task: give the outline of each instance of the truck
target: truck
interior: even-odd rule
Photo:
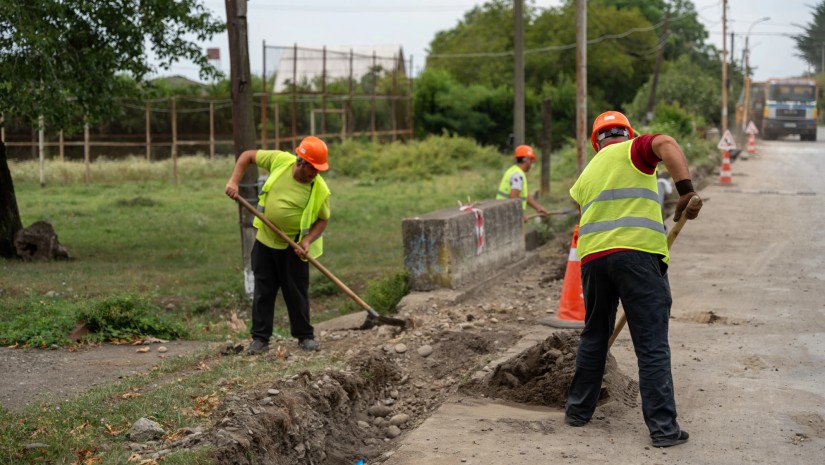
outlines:
[[[746,83],[736,105],[735,121],[736,125],[744,131],[748,124],[751,120],[761,132],[765,99],[765,90],[766,82],[762,81],[746,81]]]
[[[769,79],[764,88],[764,103],[761,133],[762,138],[766,140],[773,140],[778,137],[799,134],[802,141],[816,141],[817,135],[817,106],[818,86],[816,81],[808,79]]]

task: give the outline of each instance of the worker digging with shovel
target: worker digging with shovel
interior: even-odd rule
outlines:
[[[258,208],[266,218],[281,227],[283,237],[257,217],[253,224],[258,229],[251,255],[254,284],[251,333],[253,340],[246,352],[258,355],[268,350],[273,330],[274,308],[277,293],[281,289],[286,304],[292,336],[298,339],[299,346],[305,350],[316,351],[321,349],[314,336],[314,329],[310,322],[310,311],[308,294],[309,280],[309,265],[307,260],[317,258],[323,251],[322,235],[330,219],[329,188],[319,173],[328,170],[328,150],[326,144],[318,137],[310,136],[302,140],[295,154],[276,150],[247,150],[240,155],[225,189],[226,196],[239,200],[238,185],[248,167],[253,163],[269,171],[269,176],[262,188]],[[289,240],[292,236],[297,247],[292,247]]]
[[[581,333],[576,360],[576,370],[570,388],[566,405],[565,424],[576,427],[584,426],[591,420],[600,394],[611,334],[614,329],[618,304],[622,302],[638,362],[643,415],[654,447],[668,447],[685,443],[690,435],[678,425],[671,368],[671,358],[668,340],[668,323],[672,301],[667,275],[669,251],[658,195],[656,171],[659,162],[664,162],[680,196],[675,209],[674,220],[696,218],[702,206],[701,199],[690,203],[691,197],[698,197],[691,183],[689,168],[682,149],[672,137],[660,134],[644,135],[634,138],[635,133],[625,115],[614,110],[598,115],[593,125],[590,141],[597,153],[581,174],[569,192],[580,207],[580,225],[577,252],[580,258],[585,314],[585,326]]]

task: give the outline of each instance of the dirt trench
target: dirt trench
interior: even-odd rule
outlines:
[[[353,357],[346,370],[331,370],[314,374],[304,372],[267,386],[261,386],[229,396],[214,415],[215,424],[208,441],[215,446],[214,457],[219,464],[248,465],[259,463],[282,465],[299,463],[339,465],[354,464],[359,458],[371,463],[388,457],[395,444],[392,440],[421,423],[452,394],[458,391],[463,395],[488,397],[559,408],[563,406],[573,374],[578,335],[569,331],[561,331],[490,371],[489,376],[470,381],[465,380],[477,367],[478,361],[495,350],[494,338],[468,332],[444,332],[433,351],[445,355],[428,360],[413,356],[400,364],[399,354],[381,349],[366,350]],[[611,409],[628,409],[637,406],[638,384],[622,373],[611,355],[607,368],[600,404],[611,403]]]
[[[251,386],[229,393],[211,415],[212,425],[197,446],[211,445],[216,463],[231,465],[267,464],[272,465],[300,464],[353,465],[361,459],[370,464],[392,463],[391,457],[403,437],[426,420],[441,405],[452,396],[482,396],[557,408],[563,405],[574,368],[578,336],[575,331],[559,330],[533,347],[497,366],[497,361],[530,330],[557,310],[569,245],[565,239],[565,244],[543,250],[529,267],[490,284],[482,284],[459,299],[435,293],[422,293],[404,301],[398,310],[401,317],[414,319],[419,325],[404,332],[385,326],[366,331],[350,330],[320,335],[324,352],[346,361],[344,369],[301,373],[272,382]],[[628,409],[635,405],[638,386],[621,372],[610,357],[602,400],[611,409]],[[260,356],[260,363],[284,363],[271,353]],[[314,356],[297,353],[296,367]]]
[[[412,429],[432,413],[459,384],[460,379],[454,376],[467,371],[474,364],[477,357],[490,353],[494,346],[492,339],[466,332],[443,332],[432,347],[433,353],[444,354],[428,359],[418,356],[406,357],[395,350],[388,351],[383,348],[364,350],[352,358],[346,370],[329,370],[314,374],[306,372],[281,380],[269,386],[259,386],[244,392],[231,395],[213,415],[216,426],[211,433],[209,441],[215,446],[214,457],[219,464],[248,465],[259,463],[282,465],[301,463],[314,464],[354,464],[359,459],[372,460],[393,446],[391,440],[402,434],[402,430]],[[427,376],[410,375],[427,372]]]

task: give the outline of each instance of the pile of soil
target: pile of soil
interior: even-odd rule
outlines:
[[[553,407],[563,408],[567,398],[567,394],[575,371],[575,361],[579,338],[578,332],[559,332],[555,333],[543,341],[497,367],[489,376],[475,380],[463,387],[462,392],[469,395],[482,394],[488,397],[499,398],[522,403]],[[614,399],[627,408],[635,407],[639,391],[638,383],[626,375],[620,370],[614,357],[609,354],[599,403],[603,404]]]

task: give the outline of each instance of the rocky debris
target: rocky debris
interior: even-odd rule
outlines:
[[[127,435],[132,442],[145,442],[160,438],[165,434],[165,432],[160,424],[146,418],[141,418],[133,424]]]
[[[433,350],[432,346],[428,345],[430,344],[425,344],[418,348],[417,352],[420,356],[425,358],[432,354]]]
[[[132,453],[129,462],[148,463],[143,461],[150,461],[157,460],[179,449],[194,449],[203,445],[205,436],[203,427],[195,427],[193,428],[183,428],[170,435],[165,435],[159,440],[152,440],[144,442],[132,442],[128,443],[128,448]]]
[[[243,344],[236,344],[231,341],[229,341],[221,348],[220,353],[223,355],[236,355],[241,353],[245,348]]]
[[[67,249],[59,243],[56,232],[51,224],[45,221],[37,221],[28,227],[20,230],[15,234],[14,243],[17,255],[25,261],[42,260],[68,259],[69,257]]]
[[[483,337],[465,332],[417,332],[400,335],[407,343],[395,341],[353,354],[346,370],[330,370],[313,374],[306,372],[278,381],[273,385],[256,387],[229,395],[214,414],[215,429],[208,438],[215,450],[213,457],[217,463],[245,465],[254,463],[281,464],[306,463],[349,463],[355,457],[370,459],[380,456],[394,440],[428,416],[458,387],[460,373],[467,371],[494,348],[493,339],[498,335],[490,333]],[[416,349],[398,351],[397,345],[408,345],[415,347],[430,345],[433,354],[445,354],[444,359],[421,357]],[[421,378],[421,382],[409,383],[411,376]],[[378,329],[369,332],[378,334]]]

